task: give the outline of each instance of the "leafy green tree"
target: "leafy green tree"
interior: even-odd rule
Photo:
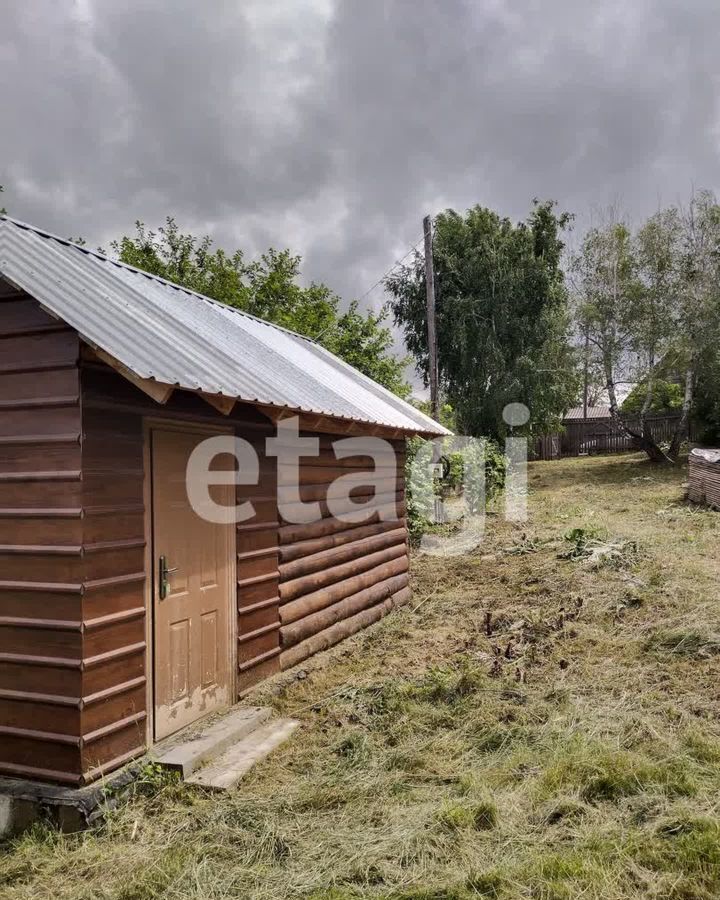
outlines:
[[[248,290],[243,282],[248,270],[241,251],[228,256],[222,249],[212,250],[212,239],[208,236],[199,239],[192,235],[181,233],[174,219],[168,217],[165,226],[159,228],[157,232],[150,230],[140,221],[136,222],[136,232],[134,236],[125,236],[111,245],[114,252],[121,261],[227,304],[244,308],[248,301]]]
[[[650,217],[635,234],[617,216],[588,232],[572,262],[579,331],[587,334],[603,372],[612,415],[650,459],[660,462],[677,460],[683,440],[687,437],[695,386],[705,370],[709,371],[720,339],[720,207],[711,193],[696,193],[685,210],[673,206]],[[647,419],[664,391],[663,403],[671,403],[681,414],[669,448],[658,447]],[[618,402],[618,387],[628,382],[637,385],[623,409]],[[628,413],[640,418],[639,426],[628,420]],[[675,379],[677,387],[666,384]]]
[[[720,342],[716,348],[707,348],[699,359],[698,373],[696,382],[694,406],[694,425],[693,432],[701,442],[714,446],[720,446],[720,353]]]
[[[670,446],[669,455],[676,459],[687,430],[694,403],[696,384],[702,383],[704,394],[717,397],[718,388],[717,373],[718,348],[720,344],[720,206],[713,192],[703,190],[693,194],[689,203],[681,212],[682,230],[680,262],[681,272],[677,319],[677,332],[673,343],[677,368],[684,370],[684,393],[680,422]]]
[[[654,461],[665,461],[666,455],[653,438],[647,417],[651,410],[657,368],[667,355],[672,332],[672,304],[677,294],[678,218],[669,211],[656,214],[634,237],[629,226],[611,211],[606,222],[589,230],[584,237],[580,250],[570,261],[576,295],[580,331],[587,336],[603,375],[612,417]],[[640,418],[639,426],[630,423],[623,414],[631,410],[621,410],[618,394],[619,388],[626,383],[640,383],[643,396],[635,412]]]
[[[681,411],[683,400],[683,392],[680,384],[660,378],[655,378],[650,395],[650,402],[648,407],[648,391],[646,382],[636,385],[625,399],[620,408],[623,415],[638,416],[643,412],[654,415],[675,413]]]
[[[210,236],[199,237],[181,232],[174,219],[168,218],[165,225],[156,231],[148,230],[142,222],[136,222],[136,233],[113,243],[112,248],[121,261],[311,338],[336,354],[365,374],[397,394],[407,396],[410,389],[404,377],[406,361],[395,357],[392,352],[393,339],[390,330],[383,325],[386,314],[361,313],[354,301],[346,312],[340,311],[340,298],[325,285],[313,282],[307,287],[299,283],[301,258],[287,251],[269,250],[256,260],[248,261],[240,249],[230,254],[214,246]]]
[[[440,408],[438,422],[452,432],[458,432],[457,416],[454,409],[451,404],[447,402],[443,402]],[[430,401],[425,399],[415,399],[412,404],[426,415],[432,416],[432,407]]]
[[[353,301],[347,311],[338,316],[333,322],[331,327],[319,336],[318,341],[341,358],[399,396],[406,398],[410,395],[410,386],[405,379],[405,360],[400,361],[390,352],[393,342],[392,334],[388,328],[383,325],[387,314],[383,312],[376,314],[369,312],[364,314],[359,311],[357,301]]]
[[[479,205],[462,215],[450,209],[435,219],[434,258],[437,281],[437,322],[439,373],[442,390],[456,412],[459,428],[469,435],[503,438],[507,427],[501,414],[509,402],[525,402],[531,413],[529,427],[541,431],[557,428],[563,413],[577,398],[579,385],[576,362],[568,339],[570,319],[561,261],[563,232],[569,225],[570,215],[556,213],[553,202],[536,203],[527,221],[516,224]],[[413,261],[386,279],[396,323],[403,328],[408,347],[427,383],[428,359],[424,261],[418,253]]]

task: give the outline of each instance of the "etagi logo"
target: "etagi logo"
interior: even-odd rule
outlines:
[[[279,516],[288,524],[308,524],[329,516],[352,525],[400,520],[405,513],[398,503],[398,484],[404,473],[404,454],[399,456],[392,442],[373,436],[339,438],[322,445],[319,437],[300,435],[298,416],[279,421],[276,434],[265,441],[265,457],[277,459],[277,495]],[[486,443],[481,439],[459,436],[422,442],[409,468],[407,487],[414,503],[431,522],[460,522],[451,534],[425,534],[420,545],[421,552],[442,556],[463,554],[478,546],[484,537],[486,502]],[[196,514],[210,523],[223,525],[247,522],[256,515],[251,499],[230,505],[217,502],[216,486],[258,486],[262,462],[253,443],[233,435],[218,435],[200,441],[189,458],[186,473],[187,497]],[[507,469],[504,500],[507,519],[523,523],[527,516],[527,439],[510,436],[506,441]],[[449,454],[459,454],[462,460],[460,502],[449,508],[436,496],[435,483],[443,474],[442,460]],[[503,416],[512,429],[528,423],[529,411],[522,403],[506,405]],[[224,469],[217,465],[218,458],[226,460]]]
[[[288,524],[308,524],[329,516],[346,523],[359,525],[373,521],[396,521],[401,518],[397,502],[398,456],[392,442],[371,436],[340,438],[332,441],[329,448],[322,448],[319,437],[300,435],[298,416],[279,421],[276,435],[266,440],[265,456],[277,459],[277,497],[279,515]],[[196,446],[189,459],[186,472],[188,500],[197,515],[215,524],[237,524],[254,518],[255,508],[250,500],[231,506],[215,502],[212,488],[217,485],[258,485],[261,464],[256,448],[248,440],[230,435],[206,438]],[[234,458],[233,470],[219,471],[210,467],[219,456]],[[321,462],[315,468],[316,476],[309,475],[301,460]],[[360,465],[342,465],[357,458],[362,461]],[[328,481],[326,472],[334,473]]]

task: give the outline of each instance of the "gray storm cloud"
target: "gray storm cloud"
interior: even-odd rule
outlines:
[[[325,281],[348,300],[361,295],[421,236],[421,216],[449,205],[461,209],[480,201],[514,217],[525,216],[533,196],[558,199],[561,207],[581,214],[616,197],[635,218],[688,194],[693,185],[718,188],[718,103],[720,4],[707,0],[590,3],[585,0],[488,0],[389,0],[385,2],[217,2],[109,0],[68,3],[3,0],[0,30],[0,181],[12,214],[65,235],[83,235],[94,245],[131,230],[135,218],[154,224],[172,213],[184,228],[211,232],[220,244],[253,252],[286,245],[305,256],[304,277]],[[383,294],[378,288],[364,302],[376,306]]]

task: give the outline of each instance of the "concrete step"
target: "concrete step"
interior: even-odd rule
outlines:
[[[210,789],[219,790],[229,790],[258,762],[266,757],[283,742],[288,739],[300,723],[291,719],[273,719],[261,725],[251,733],[225,751],[222,755],[195,772],[186,779],[188,783]]]
[[[212,716],[205,722],[201,721],[179,732],[157,747],[156,762],[166,768],[180,773],[182,779],[186,780],[198,769],[222,755],[226,750],[241,741],[269,720],[272,714],[272,709],[261,707],[248,707],[239,705],[221,714]]]

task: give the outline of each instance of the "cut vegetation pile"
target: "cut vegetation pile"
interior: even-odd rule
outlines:
[[[465,558],[415,558],[413,599],[408,607],[299,671],[257,691],[250,702],[274,704],[280,713],[304,721],[292,742],[251,774],[234,794],[209,796],[160,779],[150,770],[138,793],[95,832],[66,837],[40,827],[6,847],[0,857],[0,895],[8,900],[48,898],[169,898],[279,900],[468,900],[475,897],[706,900],[720,896],[720,608],[718,513],[684,505],[680,472],[652,469],[636,456],[533,464],[531,470],[530,522],[520,530],[493,516],[483,545]]]

